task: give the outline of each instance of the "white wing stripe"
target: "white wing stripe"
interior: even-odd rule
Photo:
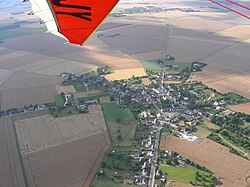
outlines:
[[[53,34],[61,37],[68,41],[67,38],[60,33],[59,33],[56,22],[52,13],[46,0],[31,0],[28,2],[30,2],[32,10],[36,16],[37,16],[44,21],[47,28],[49,32]]]

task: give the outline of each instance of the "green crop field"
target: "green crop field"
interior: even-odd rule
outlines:
[[[102,107],[106,121],[121,121],[134,120],[134,117],[130,110],[131,109],[126,108],[124,109],[120,109],[116,103],[104,103],[106,104],[102,104]]]
[[[135,135],[136,127],[137,127],[136,122],[119,122],[121,123],[116,122],[112,122],[108,121],[107,124],[111,139],[113,144],[124,146],[128,146],[132,144],[132,141]]]
[[[86,87],[83,85],[79,83],[75,82],[71,82],[71,83],[75,88],[77,92],[85,92],[86,91]]]
[[[209,129],[213,129],[217,130],[221,128],[220,127],[216,125],[209,120],[207,119],[203,119],[203,124],[205,124]]]
[[[206,172],[199,170],[192,166],[181,167],[163,166],[161,164],[160,169],[160,170],[164,172],[164,173],[168,175],[166,175],[168,180],[173,180],[179,182],[186,183],[190,183],[190,181],[196,182],[195,174],[197,171],[201,173],[206,173]]]
[[[141,62],[141,63],[145,70],[157,71],[161,71],[162,69],[162,68],[157,62],[153,61],[145,61]]]
[[[165,64],[168,65],[177,65],[180,67],[176,70],[168,71],[173,73],[175,72],[178,72],[179,73],[185,69],[187,68],[191,68],[191,63],[183,62],[168,61],[166,61]]]
[[[198,136],[200,138],[204,139],[208,137],[211,133],[211,131],[203,127],[199,126],[195,128],[197,128],[197,131],[193,133],[193,135]]]
[[[65,100],[63,96],[61,95],[56,95],[55,98],[55,102],[58,107],[63,107],[65,102]]]

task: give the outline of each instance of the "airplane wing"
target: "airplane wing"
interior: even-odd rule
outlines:
[[[91,35],[98,27],[118,2],[120,0],[28,0],[31,4],[32,12],[29,14],[34,14],[41,18],[43,23],[47,26],[48,32],[61,37],[65,39],[70,43],[82,45]]]

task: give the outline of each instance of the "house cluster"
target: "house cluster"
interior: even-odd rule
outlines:
[[[144,7],[135,7],[121,11],[121,13],[126,14],[132,14],[151,13],[155,13],[171,11],[175,11],[190,12],[199,12],[199,10],[197,10],[190,8],[164,8],[156,6],[146,6]]]
[[[151,167],[156,163],[156,159],[155,155],[157,154],[156,150],[158,146],[157,145],[156,131],[149,130],[144,139],[141,140],[141,147],[140,151],[136,153],[131,155],[131,156],[134,160],[138,160],[139,164],[140,162],[141,168],[140,175],[135,175],[134,178],[134,184],[140,185],[144,185],[148,184],[149,179],[150,175]]]
[[[125,14],[134,14],[149,13],[164,12],[167,10],[164,8],[159,7],[155,6],[147,6],[145,7],[135,7],[123,10],[122,13]]]

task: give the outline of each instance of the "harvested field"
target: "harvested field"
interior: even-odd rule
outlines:
[[[250,98],[250,76],[248,73],[241,70],[238,70],[227,65],[220,65],[210,64],[201,72],[193,74],[192,79],[190,80],[200,81],[222,93],[233,92],[243,96],[247,98]]]
[[[136,68],[141,67],[139,62],[133,58],[114,49],[104,44],[97,38],[98,34],[93,35],[88,41],[84,47],[80,47],[73,45],[64,45],[64,41],[57,37],[49,35],[43,34],[38,34],[36,35],[31,35],[19,37],[18,38],[5,40],[1,46],[7,49],[13,49],[9,53],[4,55],[2,60],[0,58],[0,68],[4,67],[10,69],[14,69],[22,71],[28,71],[40,73],[45,74],[55,75],[62,72],[69,72],[79,74],[88,72],[96,70],[96,65],[100,66],[106,65],[117,69]],[[34,43],[40,44],[34,47]],[[11,63],[7,63],[10,61],[11,59]]]
[[[29,186],[38,187],[74,187],[83,187],[89,187],[92,181],[93,180],[101,162],[105,155],[110,145],[110,142],[108,132],[106,132],[79,139],[75,141],[71,142],[41,151],[40,151],[23,156],[23,159],[28,180]]]
[[[51,85],[60,84],[63,80],[63,78],[44,75],[34,73],[20,72],[15,72],[7,78],[0,86],[0,90],[8,90],[20,88],[24,88],[37,87]]]
[[[216,34],[221,36],[235,39],[237,41],[241,41],[249,38],[250,34],[250,26],[244,25],[236,25],[236,26],[228,28],[229,29],[224,29],[217,32],[216,33]]]
[[[61,84],[64,78],[51,76],[19,71],[14,71],[0,84],[1,97],[0,95],[1,102],[0,100],[2,110],[6,110],[14,108],[21,108],[28,105],[33,104],[40,104],[54,102],[54,96],[58,94],[54,86],[55,84]]]
[[[248,186],[246,180],[250,175],[250,162],[247,160],[237,156],[229,152],[228,148],[225,147],[210,140],[206,139],[200,144],[196,144],[171,136],[166,136],[161,139],[160,149],[165,150],[172,150],[177,152],[183,156],[213,171],[215,175],[223,184],[222,186],[228,187],[243,186]]]
[[[107,22],[105,23],[104,23],[99,27],[97,31],[101,31],[117,28],[127,26],[129,26],[129,24],[125,24],[112,22]]]
[[[125,28],[119,28],[106,31],[105,31],[101,33],[105,36],[99,37],[105,44],[106,44],[112,47],[113,48],[118,49],[124,53],[129,55],[133,55],[143,53],[155,51],[163,50],[165,45],[165,40],[162,40],[163,36],[166,37],[168,32],[168,28],[166,26],[146,25],[132,25]],[[157,35],[154,34],[157,33]]]
[[[208,86],[213,88],[222,93],[233,92],[243,96],[247,98],[250,98],[250,75],[246,75],[248,76],[238,76],[234,77],[219,81],[207,84]]]
[[[176,61],[179,62],[192,62],[196,60],[202,59],[208,55],[215,53],[220,50],[221,50],[230,45],[230,44],[222,42],[214,42],[213,40],[209,40],[205,41],[203,39],[197,38],[182,37],[176,36],[177,37],[172,37],[171,41],[171,45],[169,51],[170,54],[174,56]],[[189,32],[191,31],[186,31]]]
[[[65,56],[64,58],[76,58],[76,60],[81,60],[83,59],[90,63],[94,63],[100,66],[104,66],[106,65],[113,68],[115,70],[120,70],[129,69],[140,68],[141,66],[139,61],[135,59],[130,56],[112,48],[106,46],[106,47],[99,49],[99,48],[95,50],[91,49],[92,50],[85,51],[84,56],[83,53],[78,53],[70,55]]]
[[[66,60],[54,57],[50,57],[38,54],[29,53],[29,52],[18,51],[14,51],[3,55],[1,55],[0,63],[0,67],[9,69],[17,71],[23,71],[37,73],[52,75],[56,75],[61,73],[64,72],[69,72],[78,74],[91,71],[95,69],[96,66],[88,64],[81,63],[68,60]]]
[[[100,106],[93,106],[95,105],[89,107],[89,113],[85,114],[70,116],[68,117],[54,118],[50,115],[45,115],[37,117],[21,120],[16,121],[15,124],[20,146],[21,153],[24,155],[34,152],[46,149],[54,146],[59,145],[76,140],[81,138],[86,137],[106,131],[106,127],[105,122]]]
[[[24,180],[21,166],[15,136],[11,118],[9,117],[4,117],[0,118],[0,148],[1,152],[0,157],[0,163],[2,170],[1,168],[0,175],[0,186],[3,187],[25,187],[25,183]]]
[[[2,69],[0,69],[0,86],[13,72],[13,71]]]
[[[54,86],[55,85],[49,85],[47,86],[34,87],[26,88],[14,89],[6,90],[2,91],[2,110],[7,110],[15,108],[23,108],[24,106],[28,106],[31,104],[35,105],[36,104],[41,104],[54,102],[54,96],[58,94]]]
[[[238,112],[242,112],[250,115],[250,103],[244,103],[246,104],[241,104],[227,107],[230,108],[228,109]]]
[[[59,95],[60,94],[62,93],[67,94],[72,93],[76,93],[76,91],[74,87],[75,86],[70,85],[68,86],[64,86],[56,85],[55,87]]]
[[[113,74],[106,75],[105,78],[110,81],[119,80],[131,78],[133,76],[138,77],[147,76],[146,71],[145,73],[144,68],[137,68],[135,69],[119,70],[115,70]]]
[[[208,12],[197,12],[187,13],[175,11],[165,13],[154,13],[154,15],[146,14],[137,16],[133,15],[121,18],[121,23],[128,23],[132,25],[126,27],[113,29],[101,32],[105,36],[99,37],[103,42],[115,49],[118,49],[124,53],[128,54],[140,60],[149,60],[161,58],[163,53],[163,45],[158,40],[165,41],[169,31],[163,23],[170,24],[172,32],[168,44],[168,52],[179,62],[185,62],[200,61],[208,64],[207,71],[212,74],[210,76],[201,72],[196,75],[195,80],[202,81],[206,84],[222,92],[235,92],[246,97],[250,98],[249,75],[249,64],[250,58],[249,53],[250,39],[249,41],[250,34],[249,27],[240,22],[236,25],[230,20],[236,18],[228,13]],[[220,68],[210,71],[215,66]],[[208,16],[217,18],[215,19],[208,19]],[[155,32],[158,36],[152,36]],[[145,44],[148,41],[150,45]]]

